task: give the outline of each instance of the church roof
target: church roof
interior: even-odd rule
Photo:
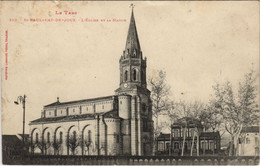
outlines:
[[[55,122],[71,121],[78,120],[90,119],[94,119],[95,115],[93,114],[83,114],[81,115],[74,115],[66,116],[54,117],[50,117],[46,118],[44,117],[31,121],[30,124],[37,123]]]
[[[129,48],[129,53],[131,54],[133,53],[135,49],[141,51],[141,49],[138,36],[137,31],[136,25],[135,22],[134,13],[132,9],[132,12],[130,22],[128,33],[127,37],[125,50],[127,51]]]
[[[51,117],[47,117],[49,118],[44,117],[31,121],[30,124],[38,123],[42,123],[59,122],[76,121],[80,120],[84,120],[95,119],[95,116],[98,115],[104,115],[105,118],[119,118],[118,115],[118,111],[116,110],[110,110],[112,111],[97,113],[88,114],[74,115],[67,116]]]
[[[95,98],[86,99],[73,101],[66,102],[62,102],[56,101],[56,102],[43,106],[46,107],[59,106],[71,104],[76,104],[86,102],[88,102],[102,100],[110,100],[108,99],[112,100],[114,96],[113,94],[112,96],[108,96]]]

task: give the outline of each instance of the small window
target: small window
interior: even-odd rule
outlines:
[[[60,113],[62,114],[62,109]]]
[[[87,112],[88,111],[88,107],[86,107]]]
[[[51,112],[49,110],[49,115],[51,115]]]
[[[104,109],[104,105],[102,105],[102,109]]]
[[[47,136],[47,143],[50,143],[50,133],[48,131]]]
[[[159,142],[158,147],[158,151],[164,151],[164,143],[163,142]]]
[[[91,131],[92,130],[88,130],[88,142],[89,142],[93,141],[91,139],[91,134],[92,136]]]
[[[259,141],[258,137],[255,137],[255,145],[258,146],[259,146]]]
[[[116,142],[119,143],[120,141],[120,136],[118,135],[116,135]]]
[[[128,71],[125,71],[124,78],[125,81],[129,80],[128,79]]]
[[[73,109],[73,112],[75,112],[75,109]]]
[[[120,104],[122,104],[122,101],[120,101]]]
[[[73,140],[76,140],[76,131],[73,131]]]
[[[175,142],[174,145],[174,149],[179,149],[179,143]]]
[[[246,139],[246,144],[250,144],[250,138],[248,136]]]
[[[136,81],[137,79],[137,73],[135,69],[133,69],[133,80]]]
[[[36,133],[36,143],[38,143],[38,133]]]
[[[64,133],[60,132],[60,143],[64,142],[63,141],[63,134]]]

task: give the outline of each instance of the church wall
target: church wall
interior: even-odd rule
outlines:
[[[107,155],[116,155],[121,154],[120,149],[120,142],[121,144],[120,137],[121,133],[120,132],[120,119],[105,118],[105,122],[107,126]]]
[[[47,117],[55,117],[55,109],[50,109],[52,110],[46,110],[45,115]]]
[[[50,142],[54,142],[54,139],[59,140],[60,138],[60,132],[62,132],[62,138],[63,142],[61,146],[61,151],[60,149],[59,154],[63,155],[67,155],[68,153],[67,143],[68,139],[68,135],[72,136],[74,131],[76,131],[76,135],[78,140],[83,140],[84,136],[82,138],[82,134],[84,134],[86,139],[86,135],[87,133],[85,131],[91,130],[92,140],[89,152],[89,155],[96,155],[97,149],[96,151],[97,148],[94,142],[95,142],[95,138],[94,136],[96,131],[95,130],[95,124],[96,120],[87,120],[83,121],[79,121],[59,122],[55,123],[37,124],[30,125],[30,132],[32,136],[32,140],[34,143],[36,139],[36,135],[38,132],[38,141],[42,141],[42,137],[46,142],[47,138],[47,134],[49,131],[50,135]],[[82,152],[84,155],[88,155],[88,151],[86,147],[86,145],[83,149],[83,153],[82,151],[82,147],[78,145],[75,152],[77,153],[74,155],[82,155]],[[54,154],[54,149],[51,145],[44,153],[49,154]],[[34,151],[36,153],[41,153],[40,149],[36,147]],[[71,150],[69,150],[69,154],[72,154]]]
[[[46,107],[44,109],[46,118],[54,117],[58,116],[67,116],[67,108],[68,110],[68,115],[78,115],[83,114],[98,113],[107,112],[112,110],[113,108],[113,100],[108,100],[100,101],[96,100],[98,101],[93,101],[85,103],[74,104],[70,104],[62,106],[58,106]],[[56,116],[55,115],[55,110],[56,112]]]
[[[57,116],[66,116],[67,115],[66,108],[59,108],[61,109],[57,109]]]
[[[129,95],[121,95],[118,97],[119,107],[119,117],[123,118],[124,119],[130,119],[131,117],[131,96]]]
[[[123,155],[130,155],[131,153],[131,121],[129,120],[122,120],[121,123],[121,131],[122,143],[122,147]]]
[[[96,113],[106,112],[112,110],[113,108],[113,101],[103,101],[105,102],[100,102],[96,103]]]
[[[79,110],[79,106],[71,106],[73,107],[69,107],[69,115],[79,115],[80,114]]]

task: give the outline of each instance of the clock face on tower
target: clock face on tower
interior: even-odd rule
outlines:
[[[123,88],[127,88],[128,86],[128,84],[126,82],[123,86],[125,87]]]

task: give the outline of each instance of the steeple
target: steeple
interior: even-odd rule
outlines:
[[[131,5],[132,9],[131,17],[130,22],[126,43],[125,49],[124,52],[125,58],[132,57],[136,58],[140,57],[141,51],[141,49],[137,32],[137,30],[134,16],[133,5]]]
[[[147,59],[145,58],[143,59],[142,53],[141,49],[137,32],[137,30],[134,16],[133,5],[131,5],[132,9],[129,28],[128,31],[125,48],[121,57],[119,61],[120,67],[120,87],[117,92],[123,92],[123,91],[136,88],[137,86],[146,89],[146,63]]]

